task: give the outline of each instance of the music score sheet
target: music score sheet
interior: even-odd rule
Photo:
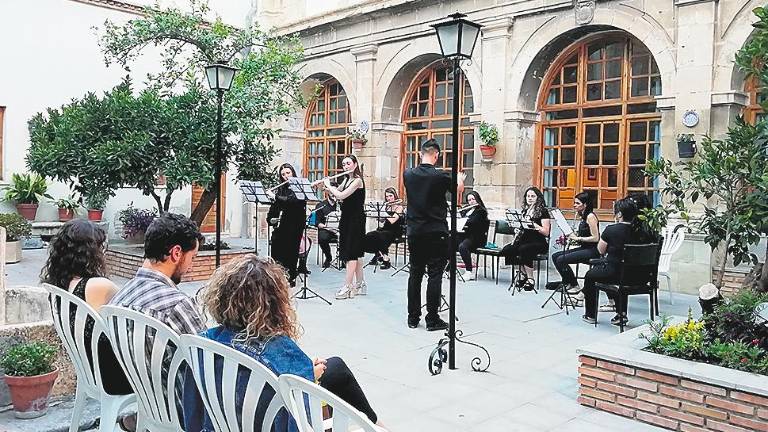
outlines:
[[[560,209],[553,209],[551,213],[555,220],[557,225],[564,235],[568,236],[574,232],[573,228],[570,225],[565,218]]]

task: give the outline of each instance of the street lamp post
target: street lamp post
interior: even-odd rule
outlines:
[[[216,232],[215,263],[217,269],[220,266],[221,242],[221,184],[222,162],[222,143],[223,137],[222,116],[223,94],[230,89],[237,68],[232,67],[220,62],[206,66],[205,71],[209,87],[217,92],[217,117],[216,122],[217,130],[215,164],[215,176],[214,180],[216,189]]]
[[[457,244],[457,233],[456,226],[458,197],[457,192],[457,185],[460,143],[459,127],[460,109],[460,60],[471,58],[481,26],[477,24],[464,19],[466,15],[459,13],[448,15],[451,20],[433,25],[437,35],[443,57],[452,62],[453,72],[453,97],[452,130],[451,177],[451,200],[450,217],[451,221],[449,257],[449,284],[450,294],[448,341],[448,361],[449,369],[456,369],[455,364],[456,320],[455,316],[456,302],[456,280],[457,262],[456,258]]]

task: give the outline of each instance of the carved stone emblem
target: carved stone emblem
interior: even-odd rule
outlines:
[[[586,25],[592,22],[594,15],[596,5],[594,0],[574,0],[574,10],[576,23],[579,25]]]

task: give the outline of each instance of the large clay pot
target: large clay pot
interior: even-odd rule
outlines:
[[[39,205],[37,203],[29,204],[24,204],[20,203],[16,204],[17,212],[22,216],[29,221],[35,221],[37,209]]]
[[[70,209],[62,208],[58,208],[58,217],[60,222],[65,222],[73,219],[74,217],[74,211]]]
[[[104,209],[89,209],[87,210],[88,214],[88,220],[91,221],[95,222],[99,222],[102,220],[103,210]]]
[[[12,264],[21,261],[22,257],[22,241],[7,241],[5,248],[5,258],[6,264]]]
[[[495,146],[480,145],[481,155],[482,153],[482,159],[487,161],[492,159],[495,154],[497,150]]]
[[[58,369],[46,374],[35,376],[26,377],[4,376],[5,381],[8,386],[14,409],[15,416],[19,418],[35,418],[44,415],[47,411],[50,392],[59,373]]]
[[[358,139],[353,139],[351,140],[352,148],[355,149],[362,149],[365,144],[366,144],[366,140]]]

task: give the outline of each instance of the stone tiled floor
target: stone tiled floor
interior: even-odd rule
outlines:
[[[488,279],[457,284],[457,328],[463,331],[467,340],[483,345],[491,353],[491,365],[486,373],[472,372],[470,360],[480,352],[472,346],[457,344],[457,370],[445,368],[439,376],[431,376],[427,368],[429,354],[442,336],[442,332],[426,332],[423,322],[416,330],[406,326],[406,273],[391,277],[392,271],[366,272],[370,295],[342,301],[333,300],[333,294],[342,283],[343,273],[333,270],[322,272],[315,265],[311,252],[309,286],[332,301],[331,307],[317,299],[297,300],[297,310],[305,332],[299,343],[310,356],[339,356],[345,359],[357,376],[382,421],[393,431],[549,431],[641,431],[660,430],[654,427],[583,407],[577,403],[577,348],[596,340],[610,337],[619,331],[607,322],[613,314],[602,314],[597,328],[581,321],[581,309],[568,315],[551,305],[540,308],[549,292],[510,294],[507,290],[508,272],[504,269],[499,285]],[[24,263],[9,268],[9,285],[34,284],[44,257],[41,251],[31,251]],[[675,306],[669,305],[665,292],[660,307],[664,314],[685,315],[690,305],[698,312],[694,296],[675,295]],[[638,297],[630,301],[630,326],[641,324],[648,314],[646,298]],[[184,291],[193,294],[201,287],[197,284],[183,284]],[[449,284],[444,280],[444,293]]]

